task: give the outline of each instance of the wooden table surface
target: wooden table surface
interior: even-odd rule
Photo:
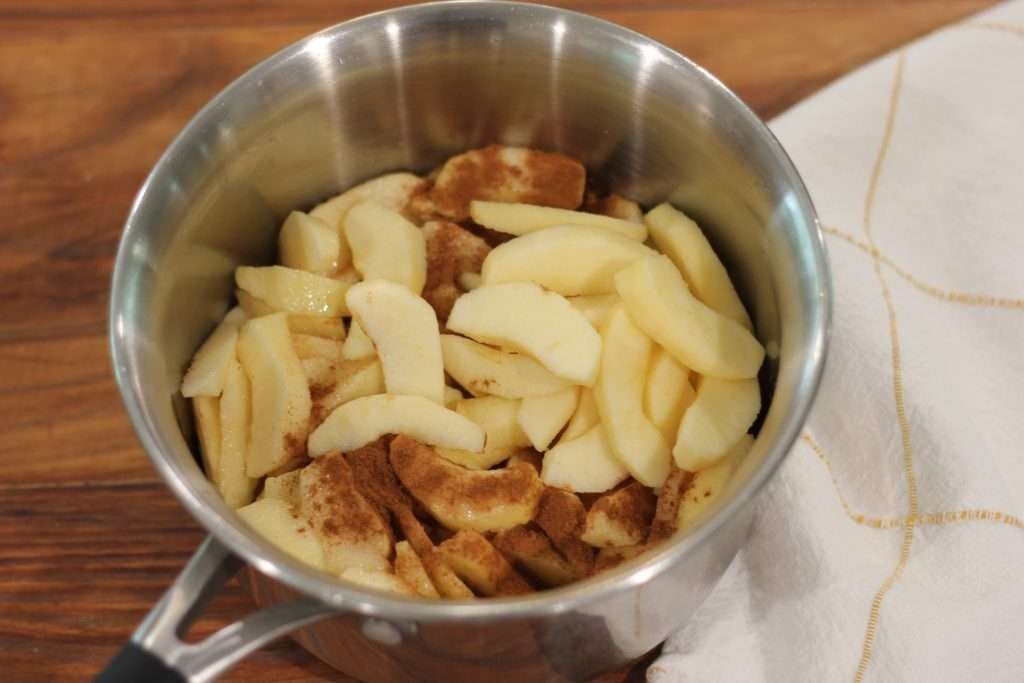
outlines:
[[[86,680],[108,659],[173,578],[204,534],[156,477],[129,427],[114,385],[107,351],[106,310],[112,259],[131,198],[164,147],[201,105],[248,67],[304,35],[347,18],[399,3],[355,0],[0,0],[0,435],[0,679],[10,682]],[[566,0],[557,4],[594,14],[643,32],[690,56],[719,76],[767,119],[841,75],[908,40],[992,4],[990,0],[834,0],[829,2],[741,0]],[[225,680],[344,680],[288,640],[280,640],[226,674]],[[248,598],[234,585],[200,620],[196,632],[206,635],[249,608]],[[643,680],[642,664],[605,680]]]

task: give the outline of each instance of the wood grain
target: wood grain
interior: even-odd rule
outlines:
[[[347,18],[400,3],[371,0],[145,0],[51,0],[44,2],[0,0],[0,206],[6,207],[0,227],[0,447],[0,651],[6,682],[86,680],[106,661],[179,570],[203,534],[156,479],[125,418],[111,376],[105,332],[107,293],[113,254],[131,198],[162,149],[200,106],[246,68],[308,33]],[[906,41],[992,4],[990,0],[827,1],[697,0],[683,4],[669,0],[567,0],[555,4],[604,17],[653,36],[711,69],[767,119],[834,79]],[[342,680],[286,639],[254,655],[227,675],[225,680]],[[249,608],[246,597],[235,587],[215,603],[195,628],[200,635],[211,632]],[[604,681],[643,680],[643,664]]]

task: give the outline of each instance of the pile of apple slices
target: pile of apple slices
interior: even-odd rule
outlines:
[[[765,354],[725,269],[695,222],[666,203],[645,214],[628,199],[601,200],[614,216],[577,211],[583,200],[582,166],[567,157],[513,148],[487,148],[449,159],[433,182],[405,173],[386,175],[353,188],[306,213],[292,212],[279,233],[279,265],[236,268],[237,301],[195,355],[180,388],[192,400],[205,472],[228,504],[280,549],[319,569],[372,588],[425,598],[506,595],[569,583],[621,562],[695,522],[715,500],[753,440],[747,433],[762,406],[757,376]],[[523,202],[540,192],[530,184],[554,176],[577,178],[543,206]],[[481,171],[485,162],[518,166],[504,175]],[[458,194],[447,194],[442,181],[459,172]]]

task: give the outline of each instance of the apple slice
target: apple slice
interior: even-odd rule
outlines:
[[[601,338],[583,315],[571,307],[564,297],[544,290],[536,284],[520,282],[481,287],[460,297],[456,302],[447,322],[448,329],[471,337],[480,342],[496,344],[508,349],[529,354],[554,374],[578,384],[590,386],[595,382],[601,354]]]
[[[527,574],[535,578],[542,584],[549,587],[556,587],[568,584],[585,577],[574,569],[570,563],[555,549],[546,535],[521,525],[498,533],[493,540],[493,545],[517,567]]]
[[[292,211],[284,222],[278,237],[278,254],[280,263],[287,267],[305,271],[324,276],[330,276],[338,270],[341,245],[338,230],[329,226],[320,219],[298,211]]]
[[[339,406],[310,435],[308,445],[309,455],[314,458],[335,449],[347,452],[363,446],[387,434],[405,434],[431,445],[479,452],[484,449],[485,431],[471,420],[424,397],[387,394],[378,394],[355,399]]]
[[[474,200],[470,204],[470,214],[474,222],[490,229],[515,235],[522,235],[543,229],[563,225],[588,226],[608,230],[640,242],[647,240],[647,228],[643,225],[604,215],[518,203],[506,203]]]
[[[329,226],[341,232],[344,217],[352,207],[361,202],[371,202],[395,211],[402,211],[409,200],[424,184],[423,178],[404,172],[383,175],[360,184],[318,205],[310,211],[310,215],[323,221]]]
[[[346,295],[346,302],[354,317],[372,341],[382,365],[386,389],[389,393],[422,396],[443,405],[444,385],[444,372],[438,323],[434,312],[430,305],[403,285],[380,279],[355,284]]]
[[[189,398],[197,396],[219,396],[223,388],[229,365],[235,360],[238,331],[247,318],[242,308],[236,307],[228,312],[195,354],[181,384],[181,392],[184,397]]]
[[[226,503],[231,507],[238,508],[251,502],[259,480],[246,475],[246,456],[250,431],[250,416],[251,394],[248,378],[240,364],[233,360],[229,366],[219,406],[220,416],[220,453],[215,468],[207,473],[214,482]]]
[[[570,382],[553,374],[530,357],[522,354],[505,352],[457,335],[444,334],[440,336],[444,368],[458,383],[476,396],[487,394],[507,398],[517,398],[550,394],[571,386]]]
[[[643,412],[644,389],[652,350],[651,340],[635,326],[624,307],[618,306],[610,313],[604,329],[600,376],[594,392],[599,414],[612,450],[616,456],[636,479],[648,486],[659,487],[667,476],[671,460],[669,447],[662,435]]]
[[[714,465],[693,474],[692,482],[683,492],[677,512],[676,525],[678,529],[686,529],[695,524],[705,516],[721,496],[740,461],[748,453],[754,442],[752,435],[744,435],[728,454]]]
[[[496,596],[519,595],[533,592],[532,588],[515,570],[498,550],[479,532],[463,529],[439,545],[438,549],[445,561],[461,579],[479,594],[487,596]]]
[[[541,478],[547,485],[566,489],[580,493],[597,493],[609,490],[628,478],[629,473],[612,451],[605,434],[605,430],[599,423],[582,435],[569,440],[563,439],[544,455]]]
[[[212,483],[212,473],[216,471],[219,466],[221,442],[219,397],[211,396],[197,396],[191,399],[193,413],[204,470]]]
[[[657,254],[653,250],[634,240],[619,234],[598,228],[583,226],[559,226],[518,237],[493,249],[485,260],[481,272],[484,286],[510,282],[531,281],[564,296],[606,294],[616,292],[614,274],[636,261]]]
[[[300,482],[301,470],[293,470],[277,476],[269,476],[264,479],[263,488],[259,498],[273,498],[281,500],[297,508],[300,506]]]
[[[644,395],[644,412],[662,434],[668,444],[674,444],[679,425],[684,413],[695,397],[695,392],[689,381],[690,372],[662,348],[658,347],[654,350],[648,372]]]
[[[241,329],[238,344],[239,359],[249,379],[252,394],[250,437],[246,460],[246,472],[251,477],[260,477],[283,467],[305,455],[305,444],[312,404],[305,374],[292,345],[285,314],[276,314],[248,320]]]
[[[660,543],[671,536],[677,530],[677,523],[678,511],[684,495],[692,484],[694,474],[673,466],[668,477],[658,492],[655,511],[648,534],[647,543],[652,544]]]
[[[390,570],[389,559],[392,548],[391,529],[357,489],[351,468],[341,453],[336,451],[318,458],[301,470],[300,485],[301,509],[313,528],[323,547],[325,564],[330,571],[339,573],[350,567],[359,567],[372,570]]]
[[[664,255],[636,262],[616,276],[617,290],[636,325],[670,353],[682,364],[703,375],[728,379],[742,379],[756,376],[764,357],[764,349],[749,331],[738,323],[717,313],[696,299],[689,291],[680,273],[668,258]]]
[[[426,250],[424,237],[419,229],[396,211],[371,203],[359,203],[350,209],[343,220],[345,236],[352,251],[353,264],[365,280],[385,279],[405,286],[418,295],[422,292],[426,279]]]
[[[421,523],[407,506],[396,506],[393,513],[398,525],[409,544],[419,557],[436,590],[442,597],[450,599],[471,599],[475,597],[473,593],[448,565],[425,531]]]
[[[394,567],[396,575],[412,588],[415,593],[421,597],[432,598],[440,598],[439,594],[431,580],[421,560],[408,541],[401,541],[395,545],[395,552]]]
[[[568,301],[576,309],[581,312],[596,329],[602,328],[610,311],[622,301],[617,294],[602,294],[596,295],[568,297]]]
[[[345,328],[341,318],[333,318],[311,315],[293,314],[288,316],[288,327],[293,334],[302,334],[342,342],[346,341]]]
[[[575,439],[581,436],[600,423],[600,418],[592,389],[583,387],[580,391],[580,395],[577,407],[571,419],[559,439],[559,443]]]
[[[431,448],[401,433],[391,443],[390,459],[396,475],[408,491],[443,525],[453,530],[469,529],[481,532],[496,531],[527,523],[532,519],[544,487],[533,468],[528,464],[520,463],[499,469],[480,471],[469,470],[444,460]]]
[[[323,369],[317,368],[313,377],[309,379],[310,392],[313,404],[311,415],[311,427],[317,426],[339,406],[358,398],[384,393],[384,378],[380,362],[375,359],[366,359],[357,361],[343,361],[335,364],[327,360],[328,365]],[[310,361],[325,362],[321,359],[308,359],[302,362],[308,378],[312,369]]]
[[[444,402],[445,407],[452,408],[460,401],[464,398],[462,392],[456,388],[446,385],[444,388]]]
[[[293,347],[299,359],[304,360],[312,358],[322,358],[334,362],[342,362],[342,342],[335,340],[299,333],[292,333],[292,340]]]
[[[582,538],[585,528],[587,511],[582,502],[576,494],[549,486],[544,489],[534,521],[551,540],[558,549],[566,558],[577,574],[588,575],[593,567],[594,551]]]
[[[723,457],[739,442],[757,417],[761,406],[760,388],[756,379],[740,380],[723,380],[703,376],[695,397],[679,424],[673,455],[678,466],[689,471],[697,471],[710,466]]]
[[[317,537],[311,530],[309,522],[303,518],[285,501],[274,498],[263,498],[237,510],[240,517],[251,527],[268,541],[287,554],[319,570],[326,570],[323,551]]]
[[[582,538],[587,543],[596,547],[620,547],[637,545],[643,542],[647,536],[655,508],[655,499],[650,489],[637,482],[632,483],[595,501],[588,512]]]
[[[454,410],[479,425],[486,432],[486,443],[483,452],[477,453],[463,450],[440,448],[436,450],[444,459],[468,468],[480,470],[487,469],[509,458],[513,453],[530,444],[530,440],[521,428],[517,418],[520,408],[521,401],[496,397],[483,397],[462,400],[457,403]]]
[[[281,266],[253,267],[240,265],[235,272],[235,279],[238,287],[277,311],[335,317],[348,314],[344,298],[350,282],[324,277],[303,271]]]
[[[645,221],[650,229],[652,237],[659,250],[669,257],[683,275],[695,296],[713,310],[739,323],[748,330],[753,330],[748,313],[742,303],[724,266],[698,225],[684,214],[667,203],[663,203],[646,214]]]
[[[536,396],[522,399],[517,416],[518,424],[529,438],[529,442],[538,451],[546,451],[555,437],[562,429],[576,410],[579,397],[579,387],[571,387],[543,396]]]
[[[343,346],[342,353],[343,357],[350,360],[356,360],[375,357],[376,351],[373,343],[359,324],[357,320],[353,319],[351,323],[348,335]]]

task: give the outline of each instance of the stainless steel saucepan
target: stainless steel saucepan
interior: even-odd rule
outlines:
[[[191,121],[163,155],[139,192],[125,226],[111,287],[110,332],[115,371],[127,411],[146,451],[173,494],[209,532],[209,538],[99,680],[208,681],[271,639],[287,633],[322,660],[363,681],[582,681],[646,653],[687,620],[719,579],[744,539],[756,495],[788,453],[810,408],[825,358],[830,310],[829,272],[814,209],[794,166],[764,124],[713,76],[675,52],[639,34],[585,15],[537,5],[470,1],[410,6],[349,21],[306,38],[256,66],[217,96]],[[302,565],[261,539],[226,506],[201,471],[193,454],[189,410],[176,390],[191,355],[232,301],[234,266],[272,260],[277,228],[290,209],[305,208],[360,180],[398,169],[427,170],[454,153],[492,143],[532,146],[576,156],[612,190],[648,205],[668,199],[700,222],[732,274],[770,354],[761,376],[767,409],[755,444],[718,509],[706,522],[642,557],[580,584],[525,597],[458,602],[419,601],[350,586]],[[227,578],[244,566],[243,579],[261,609],[197,644],[183,643],[182,632]]]

